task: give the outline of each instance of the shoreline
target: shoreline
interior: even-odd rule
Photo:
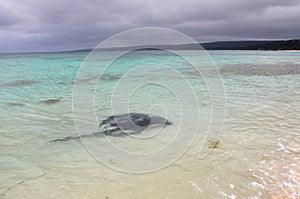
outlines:
[[[298,52],[296,53],[300,52],[300,50],[278,50],[278,52]],[[274,51],[276,51],[275,49]]]

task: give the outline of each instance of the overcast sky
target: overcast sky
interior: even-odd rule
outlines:
[[[167,1],[161,0],[67,0],[0,0],[0,52],[48,51],[69,50],[87,48],[92,48],[108,37],[116,33],[133,28],[149,26],[171,28],[182,32],[200,42],[226,40],[280,39],[300,38],[300,0],[294,0],[171,0]]]

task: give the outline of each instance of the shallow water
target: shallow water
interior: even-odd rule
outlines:
[[[166,168],[144,174],[130,174],[116,171],[100,163],[90,154],[79,140],[73,140],[66,142],[48,142],[61,137],[77,135],[72,109],[72,95],[74,81],[88,89],[98,79],[93,67],[85,76],[75,80],[78,71],[87,53],[47,53],[25,54],[0,54],[0,61],[0,143],[0,183],[0,198],[7,198],[181,198],[300,198],[300,76],[299,72],[300,60],[300,53],[249,51],[213,51],[209,52],[222,74],[226,96],[226,116],[223,131],[219,139],[219,144],[203,159],[199,158],[199,150],[208,127],[211,111],[211,104],[208,90],[203,79],[196,75],[192,69],[179,57],[154,51],[144,51],[134,53],[117,60],[100,81],[95,93],[95,103],[96,117],[100,120],[112,114],[110,107],[110,98],[112,90],[124,72],[130,70],[133,66],[150,62],[156,64],[170,64],[184,75],[197,93],[201,119],[196,137],[191,145],[181,158]],[[168,118],[175,124],[162,130],[162,136],[140,142],[130,138],[110,138],[111,142],[128,151],[144,153],[166,146],[173,137],[180,123],[181,109],[185,109],[191,114],[183,125],[184,130],[192,132],[192,123],[197,111],[188,109],[192,96],[186,93],[184,102],[180,106],[173,93],[162,87],[150,86],[141,88],[131,96],[130,111],[147,112],[152,105],[160,104],[168,113]],[[179,80],[157,68],[137,73],[129,77],[130,82],[141,83],[147,79],[162,80],[176,86],[180,90],[184,91],[185,87]],[[115,168],[125,166],[116,159],[110,158],[106,163]],[[124,111],[124,101],[119,97],[119,103],[114,106],[114,111]],[[110,52],[99,56],[99,64],[111,58]],[[88,139],[84,143],[97,144],[101,143],[100,138]],[[207,69],[210,78],[215,78],[214,74]],[[190,56],[200,62],[203,58],[195,57]]]

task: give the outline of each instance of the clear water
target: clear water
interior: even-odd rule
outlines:
[[[213,51],[209,52],[222,74],[226,95],[226,109],[227,113],[224,128],[218,144],[206,158],[200,159],[198,154],[210,113],[210,103],[208,91],[203,80],[194,76],[182,59],[172,55],[145,51],[128,55],[115,62],[97,88],[95,96],[96,115],[99,120],[111,114],[109,94],[122,74],[127,71],[134,65],[150,62],[155,64],[170,63],[185,76],[193,86],[199,98],[199,110],[203,118],[198,129],[199,133],[192,145],[184,155],[172,165],[158,171],[145,174],[129,174],[113,170],[101,164],[90,155],[79,140],[73,140],[66,142],[48,142],[60,137],[77,135],[72,112],[72,98],[73,84],[80,66],[88,53],[68,53],[2,54],[0,54],[0,163],[0,198],[183,198],[300,198],[300,53],[293,52],[231,51]],[[151,104],[161,104],[169,111],[168,118],[174,122],[174,126],[167,129],[170,134],[176,126],[180,112],[177,102],[173,95],[164,89],[150,86],[139,90],[133,97],[129,107],[133,111],[146,112]],[[131,81],[144,81],[146,77],[159,77],[176,84],[176,79],[161,74],[159,69],[138,74]],[[129,150],[132,145],[131,140],[124,138],[112,138],[112,141]],[[88,85],[96,78],[91,70],[86,77],[78,80],[81,85]],[[104,62],[110,57],[110,53],[103,53],[98,62]],[[139,147],[142,152],[150,149],[147,143],[142,143]],[[190,95],[186,99],[184,106],[188,104]],[[122,110],[122,97],[120,103],[119,110]],[[190,120],[194,116],[191,109]],[[113,160],[110,164],[117,164]],[[195,57],[201,62],[201,58]]]

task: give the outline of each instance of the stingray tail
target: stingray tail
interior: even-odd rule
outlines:
[[[98,132],[94,132],[94,133],[86,135],[74,136],[69,136],[56,139],[52,140],[50,140],[50,142],[65,141],[67,141],[77,139],[84,137],[100,136],[101,134]]]
[[[75,139],[78,139],[82,136],[67,136],[69,137],[64,137],[52,140],[50,142],[65,141],[67,141]]]

